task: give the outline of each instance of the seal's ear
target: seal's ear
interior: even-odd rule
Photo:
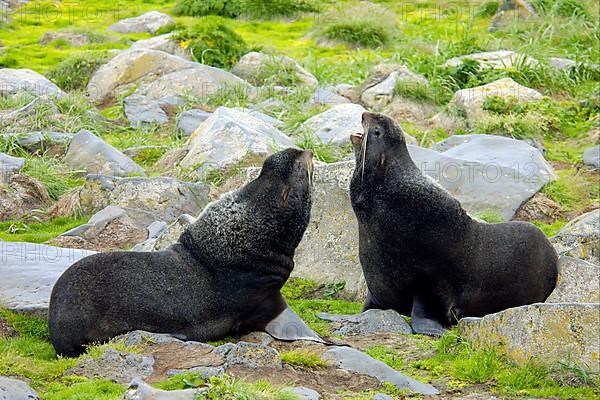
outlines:
[[[285,185],[283,190],[282,191],[280,196],[281,198],[281,203],[283,206],[286,202],[291,188],[289,185]]]

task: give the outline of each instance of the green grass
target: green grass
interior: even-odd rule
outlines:
[[[87,222],[89,218],[87,217],[81,218],[61,217],[57,217],[47,222],[40,222],[6,221],[0,222],[0,239],[6,241],[20,242],[43,243],[67,231]]]
[[[315,353],[308,350],[292,350],[294,351],[285,352],[280,354],[283,362],[289,365],[297,367],[304,367],[312,369],[317,368],[327,368],[327,363],[320,358],[318,354]]]
[[[337,314],[359,314],[362,308],[362,303],[356,302],[350,302],[339,300],[328,300],[314,299],[310,300],[302,299],[288,299],[288,304],[308,326],[321,336],[330,336],[329,323],[320,319],[315,315],[319,312],[325,312]]]
[[[497,223],[506,222],[504,218],[497,212],[492,210],[488,210],[490,211],[485,211],[480,213],[476,215],[476,217],[488,223]]]
[[[109,58],[106,53],[89,52],[77,54],[68,58],[49,70],[46,74],[47,77],[63,90],[68,91],[85,89],[93,73],[102,65],[107,62]]]
[[[545,185],[541,191],[553,200],[557,202],[561,205],[561,209],[565,211],[571,211],[584,208],[598,199],[598,192],[597,179],[584,177],[579,174],[577,170],[573,169],[566,169],[557,171],[558,179]]]

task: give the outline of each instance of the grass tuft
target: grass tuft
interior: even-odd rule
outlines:
[[[326,362],[321,359],[318,354],[312,351],[304,349],[305,350],[295,350],[287,352],[281,353],[281,358],[283,362],[289,365],[297,367],[304,367],[313,369],[318,368],[325,368],[328,366]]]

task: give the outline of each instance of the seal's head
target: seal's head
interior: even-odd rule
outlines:
[[[364,112],[362,115],[362,125],[365,133],[355,133],[351,135],[351,141],[354,149],[356,161],[356,166],[363,177],[366,171],[383,171],[391,160],[405,157],[407,150],[404,133],[398,124],[386,115],[377,113]]]

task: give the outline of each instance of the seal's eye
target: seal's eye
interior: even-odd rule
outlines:
[[[373,127],[372,134],[376,137],[380,137],[382,132],[381,133],[381,129],[379,127],[375,127],[374,129]]]

